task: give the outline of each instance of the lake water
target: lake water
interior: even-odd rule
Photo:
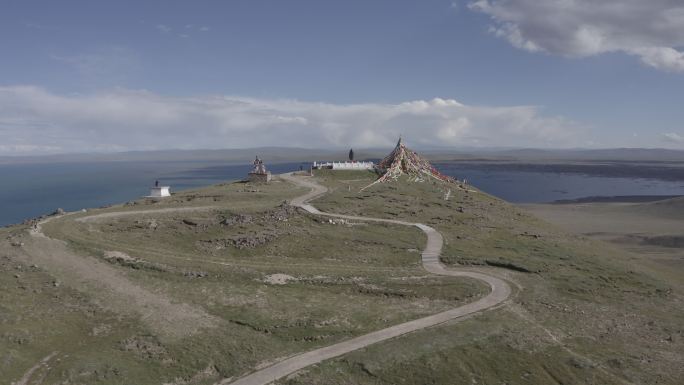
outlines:
[[[251,165],[222,165],[218,164],[179,162],[99,162],[95,163],[0,165],[0,226],[20,222],[27,218],[36,217],[53,211],[58,208],[71,211],[130,201],[149,194],[149,189],[157,179],[163,185],[170,185],[172,192],[204,186],[244,178],[251,169]],[[300,163],[272,164],[269,168],[274,174],[299,169]]]
[[[611,176],[606,172],[593,174],[586,172],[539,171],[535,169],[519,170],[484,164],[435,164],[445,174],[462,179],[467,179],[470,184],[486,192],[513,203],[543,203],[561,200],[571,200],[588,197],[645,196],[673,196],[684,195],[684,180],[675,180],[669,175],[667,180],[638,177]],[[644,175],[638,170],[634,170],[634,175]]]
[[[202,162],[100,162],[96,163],[9,165],[0,165],[0,226],[20,222],[27,218],[36,217],[53,211],[59,207],[70,211],[129,201],[148,194],[150,186],[157,180],[176,191],[244,178],[252,165],[225,165]],[[498,169],[494,166],[452,163],[435,165],[446,174],[468,179],[469,183],[489,193],[514,203],[546,202],[592,196],[647,195],[684,195],[684,180],[667,180],[610,176],[571,172],[556,172],[552,170],[532,170]],[[299,169],[301,163],[269,164],[269,169],[275,174]]]

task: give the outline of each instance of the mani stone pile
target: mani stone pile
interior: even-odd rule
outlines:
[[[451,183],[457,181],[453,178],[442,174],[432,166],[430,162],[405,146],[402,139],[400,138],[394,150],[379,163],[375,169],[383,174],[379,179],[362,189],[362,191],[378,183],[383,183],[389,181],[395,181],[402,175],[407,175],[415,181],[421,181],[433,179],[444,182]]]

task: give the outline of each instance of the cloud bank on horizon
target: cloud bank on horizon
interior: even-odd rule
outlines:
[[[581,125],[561,117],[545,116],[534,106],[496,107],[468,106],[451,99],[416,100],[397,104],[338,104],[224,96],[168,97],[149,92],[121,89],[93,94],[59,95],[35,86],[0,87],[0,131],[6,139],[0,146],[0,155],[79,152],[102,152],[136,150],[261,147],[266,146],[304,147],[312,148],[392,146],[400,134],[417,146],[544,146],[565,147],[578,145],[578,134],[582,129]]]
[[[620,52],[635,56],[648,66],[664,71],[684,72],[684,3],[680,0],[543,0],[476,0],[467,4],[470,9],[491,16],[493,23],[489,30],[496,36],[506,39],[515,47],[532,52],[542,52],[571,57],[586,57],[606,53]]]

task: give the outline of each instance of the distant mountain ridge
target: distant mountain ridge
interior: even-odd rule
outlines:
[[[431,158],[443,157],[439,160],[491,160],[514,161],[541,161],[545,160],[552,161],[642,161],[646,162],[653,161],[659,162],[664,161],[684,162],[684,150],[639,148],[616,148],[614,149],[497,149],[454,151],[450,153],[442,151],[426,152],[427,156]]]
[[[308,162],[316,160],[343,160],[347,159],[349,149],[319,149],[284,147],[258,147],[241,149],[213,149],[136,151],[112,153],[91,153],[44,155],[40,156],[0,156],[0,164],[26,163],[81,162],[153,161],[221,161],[229,163],[242,163],[252,160],[257,154],[269,163],[298,162]],[[432,161],[494,161],[517,162],[553,162],[576,161],[684,162],[684,150],[635,148],[595,149],[533,149],[477,148],[424,148],[416,147],[417,152]],[[381,159],[391,148],[368,148],[366,149],[355,149],[356,159]]]

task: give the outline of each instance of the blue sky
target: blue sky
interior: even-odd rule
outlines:
[[[0,154],[131,150],[135,149],[245,147],[264,145],[285,145],[313,147],[373,146],[391,144],[399,133],[424,146],[607,147],[628,146],[684,148],[684,54],[684,7],[672,1],[609,0],[599,6],[588,0],[550,0],[542,7],[535,0],[312,1],[61,1],[3,0],[0,15],[0,130]]]

